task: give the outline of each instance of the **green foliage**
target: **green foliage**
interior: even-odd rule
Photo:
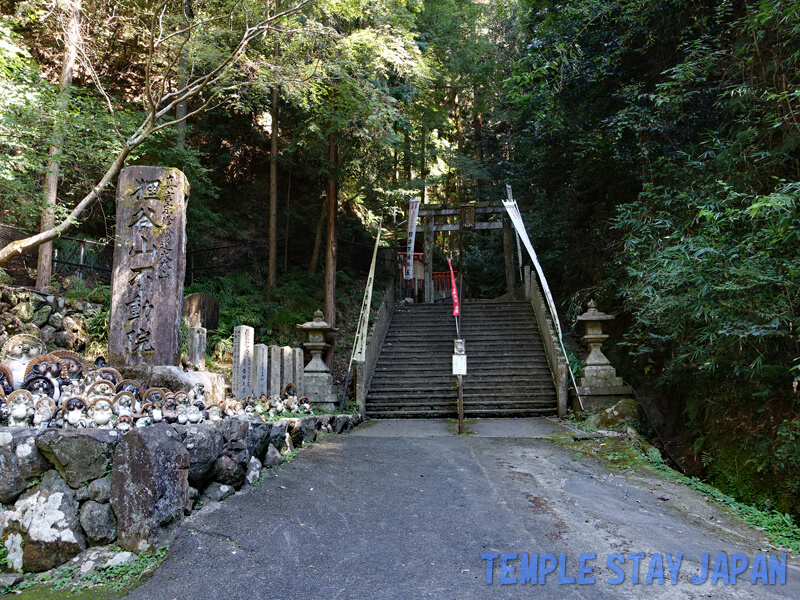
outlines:
[[[120,110],[114,119],[107,114],[105,100],[97,93],[82,88],[72,88],[66,107],[60,108],[58,88],[42,78],[33,64],[17,62],[4,74],[0,73],[0,195],[0,214],[4,215],[3,221],[27,229],[38,224],[42,203],[42,188],[49,160],[48,151],[57,136],[64,137],[59,156],[59,197],[65,200],[75,200],[83,196],[100,177],[122,148],[122,142],[115,132],[117,128],[123,131],[130,130],[137,115],[135,111]],[[65,217],[65,202],[56,214],[57,219]]]
[[[90,587],[102,586],[115,590],[121,590],[132,586],[159,567],[166,557],[168,550],[165,546],[154,550],[149,550],[139,554],[132,563],[118,565],[100,570],[95,570],[80,576],[74,586],[76,591]]]
[[[491,231],[483,235],[477,234],[470,236],[464,235],[467,246],[462,255],[461,269],[464,274],[464,282],[469,296],[479,298],[496,298],[507,292],[503,254],[503,243],[501,231]]]
[[[78,568],[74,566],[63,566],[55,571],[51,580],[50,581],[50,585],[54,591],[63,590],[72,586],[74,576]]]
[[[57,282],[57,288],[60,294],[67,298],[85,300],[99,304],[108,309],[110,305],[111,291],[110,286],[106,284],[93,282],[75,277],[66,277]]]
[[[775,465],[777,469],[784,470],[790,474],[787,480],[788,491],[796,496],[800,494],[800,421],[784,420],[777,430],[774,445],[774,453]]]
[[[279,282],[279,286],[265,294],[265,284],[257,274],[244,273],[225,277],[216,277],[197,281],[186,289],[187,294],[201,292],[211,294],[220,304],[219,328],[208,332],[208,347],[217,358],[221,359],[232,350],[233,327],[240,325],[247,325],[255,328],[256,343],[296,346],[300,342],[295,325],[311,320],[314,312],[321,304],[320,294],[314,295],[308,293],[309,289],[322,289],[319,276],[310,276],[298,269]]]
[[[24,69],[29,65],[30,59],[29,53],[19,45],[19,41],[17,37],[5,22],[0,22],[0,78],[4,79],[12,76],[17,72]]]
[[[652,448],[655,452],[647,452],[647,462],[657,471],[703,494],[709,498],[731,509],[750,525],[764,532],[771,542],[780,548],[787,548],[794,552],[800,551],[800,530],[793,516],[777,509],[767,501],[762,503],[760,507],[750,500],[744,500],[727,494],[695,477],[688,477],[675,471],[666,465],[656,449]]]
[[[570,294],[584,287],[619,316],[625,332],[619,367],[636,381],[662,384],[675,416],[701,441],[708,475],[738,495],[762,502],[768,494],[786,510],[800,511],[792,454],[794,429],[775,420],[776,414],[794,423],[800,416],[791,388],[793,359],[800,355],[797,315],[800,308],[800,228],[797,213],[800,179],[800,99],[793,91],[798,85],[800,6],[792,2],[768,0],[754,4],[640,0],[586,0],[565,4],[525,0],[520,17],[522,40],[505,86],[517,123],[513,179],[517,198],[534,212],[533,239],[552,282]],[[732,444],[737,448],[734,461],[726,451]]]
[[[773,544],[779,547],[787,548],[794,552],[800,552],[800,529],[791,515],[767,508],[761,509],[738,501],[734,498],[702,482],[696,478],[688,478],[676,473],[672,475],[683,483],[720,503],[733,509],[749,524],[763,531]]]
[[[646,186],[639,201],[622,206],[618,226],[626,230],[627,275],[621,290],[628,309],[636,314],[634,326],[628,334],[632,354],[666,356],[661,381],[671,381],[690,373],[705,375],[723,372],[766,386],[787,375],[790,368],[787,354],[794,351],[793,335],[800,271],[798,228],[794,222],[799,185],[779,183],[779,189],[766,196],[749,196],[733,192],[729,187],[714,183],[705,195],[694,191],[690,197],[670,187]]]

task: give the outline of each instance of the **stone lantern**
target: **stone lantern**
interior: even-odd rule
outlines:
[[[312,321],[297,325],[298,330],[305,331],[309,340],[302,345],[311,352],[312,358],[308,365],[304,369],[304,392],[309,398],[313,405],[329,410],[334,410],[336,401],[336,391],[333,381],[333,377],[327,365],[322,359],[322,352],[331,345],[324,341],[327,333],[334,333],[339,331],[323,320],[323,312],[316,310]]]
[[[608,359],[601,351],[601,345],[609,336],[603,333],[603,322],[613,320],[613,316],[597,311],[597,305],[593,300],[588,303],[588,310],[579,316],[577,320],[584,323],[585,333],[581,340],[589,347],[590,352],[581,371],[577,382],[578,386],[578,393],[582,400],[585,409],[596,409],[630,396],[632,388],[624,384],[622,378],[616,376],[616,371]]]

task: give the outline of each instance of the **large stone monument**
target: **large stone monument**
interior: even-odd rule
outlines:
[[[180,170],[155,167],[136,166],[126,168],[121,172],[118,183],[115,244],[112,280],[111,312],[109,326],[109,359],[112,364],[129,366],[144,365],[177,365],[179,357],[181,316],[185,267],[185,216],[189,185],[184,174]]]

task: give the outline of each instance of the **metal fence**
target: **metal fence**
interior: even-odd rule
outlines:
[[[111,279],[111,268],[113,260],[113,245],[109,242],[63,236],[53,241],[53,265],[54,276],[73,277],[96,283],[110,284]],[[36,282],[33,272],[37,267],[37,254],[36,250],[16,256],[3,267],[19,285],[32,285]],[[34,234],[8,225],[0,225],[0,248],[12,242]]]
[[[58,277],[73,277],[95,283],[110,284],[113,259],[113,242],[63,236],[54,240],[54,275]],[[228,244],[187,251],[185,284],[190,286],[197,277],[223,276],[252,270],[261,265],[266,269],[268,248],[268,239],[263,241]],[[369,268],[372,246],[341,239],[338,242],[339,268],[347,266],[358,272],[366,272]],[[17,285],[35,285],[34,271],[38,263],[36,250],[17,256],[4,266]],[[34,234],[8,225],[0,225],[0,248],[12,242]],[[391,268],[395,249],[382,249],[380,261]],[[291,249],[293,260],[301,260],[307,264],[308,260],[304,253],[307,248],[299,247]],[[279,252],[278,265],[284,265],[284,241],[280,238],[277,245]]]

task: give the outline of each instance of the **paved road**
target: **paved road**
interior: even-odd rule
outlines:
[[[736,584],[692,585],[690,576],[699,572],[702,553],[710,553],[713,562],[719,552],[744,554],[752,564],[765,543],[762,535],[739,524],[722,509],[686,488],[650,474],[625,475],[602,466],[588,456],[580,458],[546,439],[561,429],[549,420],[478,420],[471,436],[452,436],[445,421],[373,421],[345,435],[327,437],[302,452],[275,475],[216,506],[208,506],[180,524],[172,544],[170,557],[149,581],[126,597],[132,600],[269,599],[354,599],[593,598],[800,598],[800,573],[796,557],[787,557],[786,585],[750,584],[751,568],[738,576]],[[565,554],[563,577],[578,577],[579,554],[593,553],[594,584],[558,583],[558,570],[546,576],[544,584],[501,584],[500,559],[494,560],[493,583],[488,586],[485,553]],[[640,584],[632,583],[632,559],[624,562],[625,581],[615,586],[606,581],[617,576],[605,563],[613,553],[645,553],[638,570]],[[664,565],[665,583],[644,583],[651,567],[657,572],[654,555],[684,554],[675,585],[670,583],[670,570]],[[515,569],[506,578],[520,578],[520,560],[508,558],[507,565]]]

